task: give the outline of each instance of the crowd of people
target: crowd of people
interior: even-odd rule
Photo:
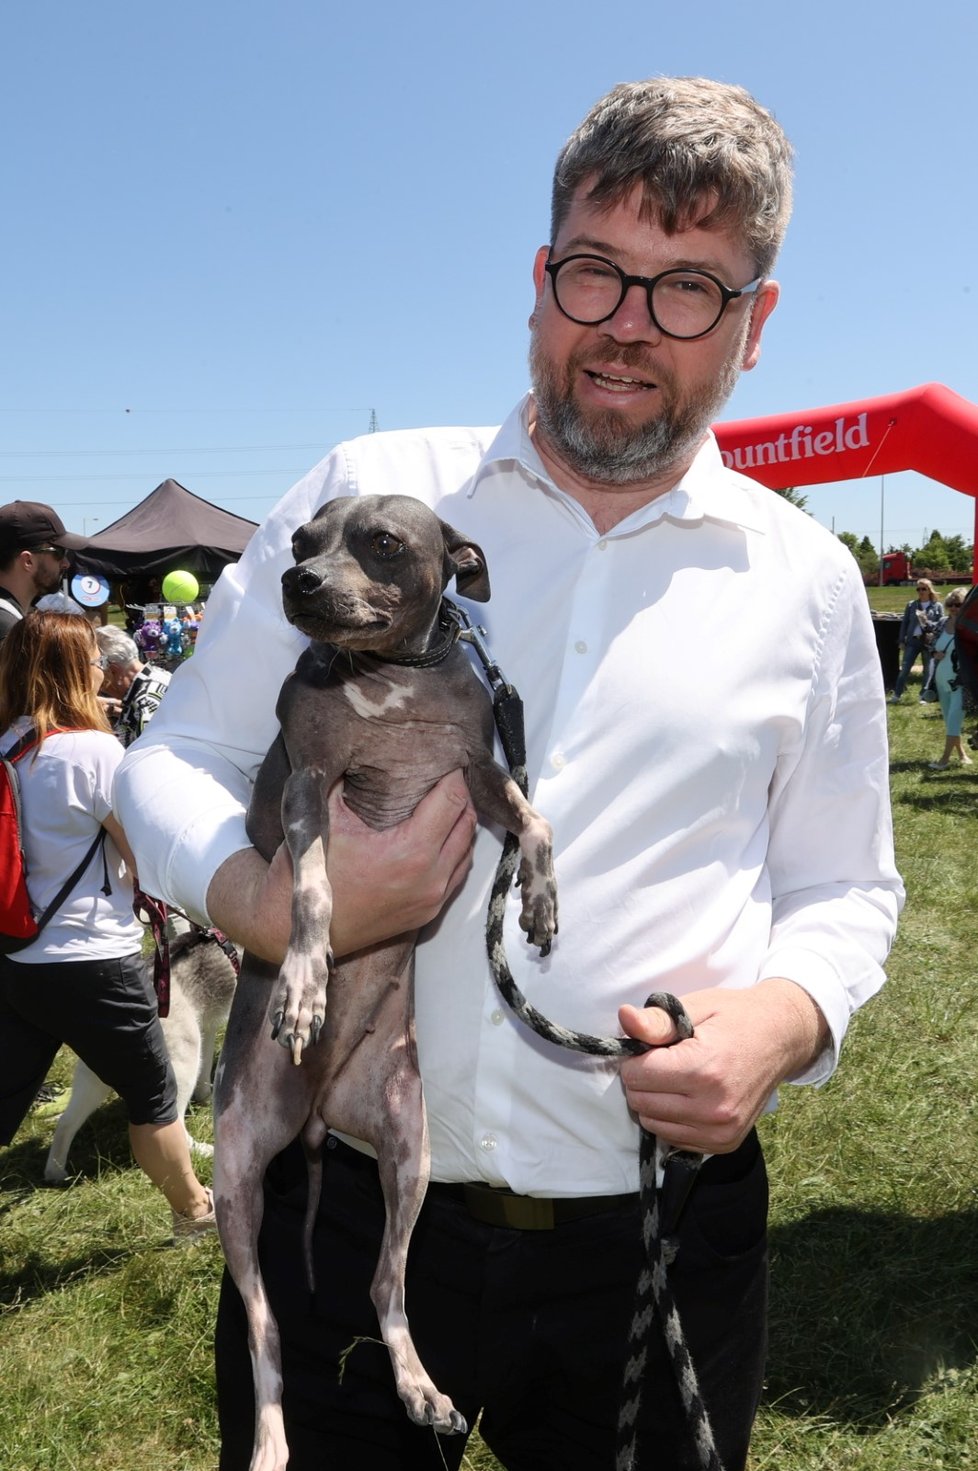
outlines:
[[[131,906],[131,880],[276,965],[289,942],[291,882],[286,852],[258,854],[245,826],[252,781],[276,733],[275,700],[304,643],[281,613],[280,585],[296,530],[333,496],[404,492],[424,501],[486,551],[494,599],[479,615],[498,659],[526,698],[527,766],[535,801],[555,831],[562,932],[545,962],[518,945],[515,913],[505,921],[519,987],[566,1024],[604,1035],[619,1028],[648,1049],[620,1063],[546,1048],[501,1008],[484,952],[484,916],[499,843],[477,820],[459,774],[444,778],[395,834],[372,831],[333,800],[329,851],[338,955],[424,926],[418,953],[417,1040],[431,1137],[432,1184],[415,1233],[407,1279],[417,1336],[442,1388],[506,1466],[575,1471],[613,1465],[618,1402],[642,1249],[637,1146],[642,1128],[706,1160],[677,1220],[670,1280],[724,1467],[744,1468],[764,1374],[767,1286],[767,1180],[757,1125],[783,1083],[821,1083],[837,1066],[850,1015],[879,989],[904,892],[892,852],[884,689],[867,602],[852,555],[812,519],[724,465],[709,427],[743,372],[754,368],[780,290],[771,276],[791,209],[791,147],[776,120],[741,88],[697,78],[618,85],[569,137],[554,171],[550,238],[534,258],[529,392],[501,428],[373,434],[336,449],[283,500],[214,590],[200,647],[172,683],[123,630],[30,607],[62,582],[74,538],[50,508],[21,502],[0,508],[0,751],[19,755],[32,880],[43,905],[76,852],[106,834],[77,888],[31,946],[0,958],[0,1142],[12,1139],[58,1047],[65,1041],[125,1098],[135,1158],[170,1202],[175,1240],[213,1227],[213,1202],[190,1165]],[[464,1435],[439,1441],[407,1420],[387,1368],[353,1356],[340,1383],[336,1362],[353,1338],[376,1336],[368,1288],[385,1219],[375,1162],[356,1141],[331,1138],[311,1244],[318,1282],[340,1285],[305,1310],[306,1157],[297,1145],[275,1159],[266,1177],[261,1261],[283,1341],[290,1471],[353,1463],[373,1471],[461,1465]],[[250,1371],[243,1305],[225,1279],[216,1334],[222,1471],[244,1471],[251,1459]],[[650,1344],[638,1440],[675,1471],[696,1465],[664,1341]],[[952,754],[968,758],[951,731],[953,624],[923,581],[903,623],[899,700],[917,656],[934,665]],[[467,1184],[488,1185],[511,1208],[506,1226],[471,1216]],[[652,990],[678,993],[694,1026],[687,1041],[643,998]],[[674,663],[664,699],[658,662],[679,631],[698,658]],[[527,1199],[547,1202],[548,1229],[523,1227]],[[759,604],[781,609],[778,620],[757,621]]]

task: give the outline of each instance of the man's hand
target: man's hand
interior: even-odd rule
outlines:
[[[330,827],[327,861],[333,892],[332,948],[339,957],[423,926],[437,915],[468,873],[477,820],[462,773],[454,771],[442,779],[418,806],[410,820],[379,833],[368,827],[347,808],[338,785],[330,795]],[[237,852],[216,871],[207,892],[207,910],[214,924],[257,956],[280,965],[287,949],[291,925],[292,869],[287,848],[283,842],[269,866],[253,848]]]
[[[675,1028],[664,1011],[625,1006],[619,1009],[619,1020],[625,1034],[654,1045],[652,1051],[622,1062],[621,1074],[629,1107],[636,1113],[642,1126],[672,1145],[703,1153],[727,1153],[738,1147],[760,1115],[770,1095],[782,1080],[804,1071],[828,1043],[829,1035],[823,1016],[808,994],[792,981],[771,978],[745,990],[707,989],[681,997],[694,1028],[694,1036],[674,1046],[663,1045],[675,1041]]]

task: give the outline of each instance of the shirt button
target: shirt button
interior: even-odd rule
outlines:
[[[498,1026],[503,1023],[505,1014],[502,1010],[497,1008],[491,1013],[490,1018],[493,1025]]]
[[[603,551],[607,549],[608,543],[606,539],[600,539],[596,544],[597,550]]]
[[[574,646],[576,653],[584,655],[588,650],[588,646],[585,640],[577,640]]]
[[[567,763],[567,759],[564,754],[558,751],[553,754],[551,758],[551,765],[554,770],[559,771],[563,769]]]
[[[481,1149],[487,1152],[493,1151],[497,1146],[497,1141],[494,1135],[486,1133],[480,1138],[479,1145]]]

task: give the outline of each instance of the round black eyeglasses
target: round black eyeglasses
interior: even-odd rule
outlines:
[[[707,334],[717,325],[731,301],[754,294],[764,277],[760,277],[738,289],[730,289],[710,273],[696,270],[671,269],[650,277],[627,274],[612,261],[596,255],[575,254],[558,261],[549,261],[545,268],[550,276],[557,306],[566,317],[580,325],[596,325],[609,319],[617,312],[630,288],[637,285],[646,292],[649,315],[656,327],[666,336],[684,340],[694,339]]]

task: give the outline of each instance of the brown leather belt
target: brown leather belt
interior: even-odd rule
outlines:
[[[637,1209],[639,1193],[573,1198],[538,1198],[514,1193],[504,1188],[492,1187],[481,1182],[461,1183],[428,1182],[427,1196],[458,1203],[476,1220],[492,1226],[520,1230],[551,1230],[561,1225],[605,1213]],[[327,1149],[348,1165],[360,1171],[369,1171],[376,1182],[377,1166],[374,1156],[351,1146],[333,1134],[326,1141]]]
[[[638,1193],[574,1198],[536,1198],[479,1183],[462,1183],[458,1184],[431,1182],[428,1187],[429,1196],[458,1200],[473,1218],[491,1226],[522,1230],[551,1230],[561,1225],[603,1213],[614,1212],[637,1207]]]

